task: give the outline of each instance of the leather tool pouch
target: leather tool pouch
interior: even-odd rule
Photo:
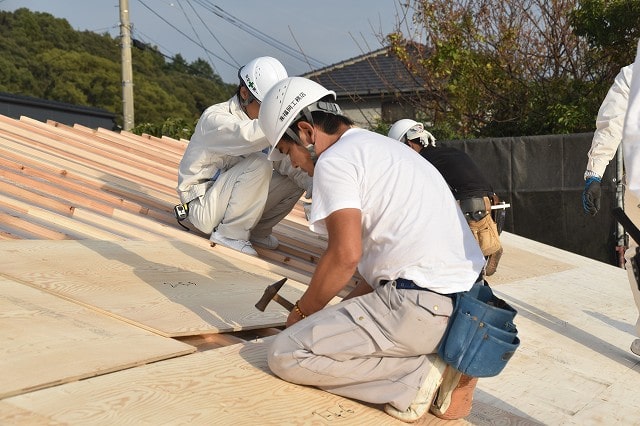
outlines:
[[[454,310],[450,318],[448,326],[438,350],[438,354],[446,363],[463,373],[475,377],[490,377],[498,375],[504,368],[517,349],[520,343],[517,333],[517,329],[513,321],[517,311],[501,299],[494,295],[490,287],[482,282],[478,282],[467,292],[457,293]]]

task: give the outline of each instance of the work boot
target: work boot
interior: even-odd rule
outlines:
[[[279,245],[279,242],[277,238],[271,234],[265,237],[260,237],[254,238],[252,237],[250,241],[254,244],[256,244],[260,246],[271,250],[275,250]]]
[[[209,239],[213,243],[212,245],[218,244],[249,255],[256,256],[258,255],[254,248],[252,246],[250,242],[246,240],[238,240],[225,237],[221,235],[216,231],[211,234]]]
[[[448,398],[449,398],[448,405],[445,410],[439,409],[434,405],[431,410],[434,415],[442,419],[449,420],[461,419],[468,416],[470,414],[472,407],[473,395],[479,378],[460,373],[458,375],[458,382]]]
[[[384,410],[387,414],[395,418],[408,423],[416,422],[429,410],[436,393],[442,381],[442,377],[446,368],[446,364],[438,355],[432,363],[424,381],[416,396],[410,406],[402,412],[390,404],[385,405]]]
[[[640,339],[635,339],[632,343],[630,349],[633,353],[639,356],[640,356]]]

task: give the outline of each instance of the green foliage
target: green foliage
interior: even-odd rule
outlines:
[[[411,32],[399,25],[394,33],[387,36],[393,54],[424,83],[425,91],[413,106],[433,124],[431,131],[439,139],[555,134],[592,131],[599,106],[620,68],[632,62],[640,30],[640,0],[569,0],[560,2],[543,0],[412,0],[403,4],[400,16],[413,16]]]
[[[33,12],[24,8],[11,12],[0,11],[0,91],[73,104],[101,108],[116,113],[118,122],[122,125],[122,87],[120,41],[107,34],[75,31],[66,20],[56,18],[46,13]],[[206,61],[199,59],[190,64],[179,54],[169,61],[154,47],[137,43],[132,51],[135,116],[135,122],[144,123],[140,127],[155,129],[144,132],[158,136],[165,135],[178,138],[189,138],[184,129],[193,130],[193,124],[207,106],[227,100],[235,91],[235,85],[225,84]]]
[[[636,0],[581,0],[576,8],[571,12],[570,19],[577,35],[585,37],[593,50],[591,53],[595,60],[611,62],[618,69],[633,62],[636,50],[635,46],[640,36],[640,2]]]
[[[136,126],[132,129],[132,132],[139,135],[146,134],[158,137],[160,137],[164,135],[169,136],[175,139],[189,139],[193,132],[197,123],[197,119],[188,123],[185,119],[178,119],[170,118],[159,124],[147,123],[143,123]]]

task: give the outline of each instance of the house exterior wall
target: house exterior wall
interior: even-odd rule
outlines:
[[[342,98],[338,97],[337,101],[345,114],[354,121],[357,126],[365,128],[372,128],[376,126],[377,122],[381,120],[390,124],[402,118],[415,118],[415,111],[413,107],[396,102],[395,99],[391,100],[385,100],[384,98],[370,99],[359,99],[356,103],[350,98]]]

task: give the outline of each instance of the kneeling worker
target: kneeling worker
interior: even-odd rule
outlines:
[[[446,181],[458,202],[465,217],[487,261],[484,273],[489,276],[495,273],[503,250],[499,237],[499,231],[491,213],[491,206],[498,203],[498,198],[491,186],[472,159],[464,152],[451,147],[436,146],[435,139],[432,134],[425,130],[423,124],[409,119],[401,119],[393,124],[388,133],[389,137],[400,141],[409,146],[436,167]]]
[[[483,255],[441,174],[404,145],[391,143],[389,137],[354,127],[335,102],[335,93],[312,81],[301,77],[291,77],[276,83],[264,98],[259,115],[259,123],[272,147],[269,154],[271,161],[287,154],[293,164],[313,176],[313,202],[309,219],[311,231],[328,234],[328,246],[319,261],[308,287],[287,318],[287,328],[277,335],[268,352],[268,365],[277,376],[293,383],[315,386],[332,393],[374,404],[385,404],[386,413],[403,421],[414,422],[428,411],[446,365],[436,354],[452,312],[452,294],[470,289],[481,273],[484,262]],[[349,282],[357,269],[364,279],[341,303],[326,306]]]

